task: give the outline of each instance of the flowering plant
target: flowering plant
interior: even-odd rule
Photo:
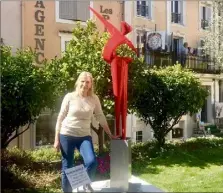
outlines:
[[[97,157],[98,166],[97,169],[97,173],[102,177],[109,177],[110,175],[110,154],[108,153],[104,155],[102,155]]]

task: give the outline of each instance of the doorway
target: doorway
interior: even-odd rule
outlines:
[[[179,62],[180,51],[182,46],[183,46],[183,38],[179,37],[174,37],[173,40],[172,44],[173,46],[172,50],[173,64],[176,64],[177,60]]]
[[[211,86],[204,86],[205,89],[210,93],[205,102],[202,108],[201,113],[201,121],[204,122],[211,122],[212,116],[213,116],[212,111],[211,95]]]

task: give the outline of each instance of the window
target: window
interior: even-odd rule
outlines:
[[[181,50],[183,46],[184,40],[182,37],[173,37],[172,43],[173,57],[174,63],[176,63],[176,61],[180,62],[181,54]]]
[[[150,1],[148,0],[146,1],[137,1],[137,14],[138,16],[142,16],[148,18],[152,19],[151,18],[151,0]]]
[[[41,115],[40,115],[36,123],[36,146],[49,145],[53,145],[54,141],[55,133],[55,128],[57,116],[55,115],[53,116],[49,114],[43,114]]]
[[[89,8],[90,4],[90,1],[56,1],[56,20],[57,22],[66,23],[72,23],[75,21],[80,21],[84,22],[88,20],[90,17],[90,12]]]
[[[206,100],[202,108],[201,113],[201,121],[204,122],[208,122],[208,103],[210,103],[209,99],[210,101],[211,90],[211,86],[201,86],[206,89],[210,94]]]
[[[60,32],[59,35],[61,38],[61,52],[67,51],[66,50],[66,49],[70,40],[72,39],[72,33],[68,33]]]
[[[144,59],[146,63],[150,65],[154,65],[154,57],[152,57],[151,53],[148,48],[147,43],[147,35],[149,31],[149,28],[148,31],[142,30],[137,30],[136,33],[136,44],[138,56],[144,56]]]
[[[136,142],[142,142],[143,136],[143,131],[137,131],[136,134]]]
[[[66,41],[64,42],[65,44],[65,52],[67,49],[67,47],[70,41]]]
[[[203,56],[205,54],[205,50],[203,48],[205,44],[204,40],[201,40],[200,43],[201,49],[201,53],[199,53]]]
[[[183,2],[181,1],[171,1],[171,22],[180,24],[183,23],[182,18],[183,6]]]
[[[201,23],[201,27],[202,29],[206,29],[210,24],[211,14],[211,9],[210,7],[202,6],[200,8],[201,19],[200,17]]]
[[[223,82],[221,79],[219,82],[219,102],[223,102]]]
[[[208,50],[206,50],[203,48],[205,44],[205,42],[202,38],[200,41],[200,46],[199,50],[200,50],[199,54],[201,57],[201,59],[203,59],[207,62],[211,59],[210,56],[211,56],[211,52]]]
[[[146,36],[146,32],[144,31],[137,30],[136,34],[137,33],[136,41],[137,49],[140,57],[141,56],[145,54],[145,43],[146,39],[145,41]]]

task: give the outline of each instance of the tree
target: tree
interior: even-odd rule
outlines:
[[[201,85],[198,79],[194,75],[191,71],[184,69],[179,65],[171,66],[165,68],[148,70],[142,73],[141,77],[138,81],[138,85],[134,91],[135,95],[135,99],[133,104],[132,104],[138,114],[146,124],[150,124],[154,132],[154,136],[158,143],[159,147],[162,147],[165,143],[165,136],[172,130],[173,126],[177,124],[183,115],[190,113],[192,114],[197,112],[203,105],[208,93]]]
[[[223,22],[223,1],[221,0],[213,0],[212,3],[212,17],[211,21],[208,26],[206,34],[204,38],[204,46],[202,47],[204,51],[204,53],[209,54],[214,58],[217,66],[221,68],[223,67]]]
[[[72,39],[67,46],[66,50],[63,54],[62,58],[53,60],[50,64],[47,64],[46,68],[48,72],[49,78],[52,77],[57,80],[58,84],[58,89],[64,97],[64,94],[73,90],[75,81],[81,71],[87,71],[91,72],[94,78],[94,86],[96,94],[98,95],[101,101],[103,109],[106,115],[109,114],[114,115],[114,104],[110,66],[103,60],[102,55],[103,48],[109,37],[108,33],[99,33],[94,22],[88,21],[86,26],[82,26],[78,21],[76,24],[72,34],[73,35]],[[130,55],[134,58],[134,62],[129,66],[129,92],[132,93],[131,89],[132,89],[136,81],[137,75],[140,70],[142,70],[143,66],[141,60],[137,58],[137,56],[125,46],[121,46],[116,53],[123,56]],[[103,130],[100,126],[98,130],[93,127],[93,130],[98,134],[99,142],[99,152],[102,152],[103,146]],[[129,97],[130,101],[132,98],[130,95]]]
[[[1,46],[1,103],[1,148],[6,148],[11,141],[26,131],[32,123],[36,120],[38,116],[44,108],[52,108],[54,104],[57,97],[53,94],[54,92],[55,85],[53,84],[53,80],[47,80],[43,69],[34,65],[34,61],[35,53],[28,49],[24,50],[18,50],[16,55],[12,55],[10,47]],[[26,126],[25,130],[20,128]]]

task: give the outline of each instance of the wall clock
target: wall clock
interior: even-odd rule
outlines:
[[[162,41],[161,34],[157,33],[152,33],[148,35],[147,40],[148,47],[153,50],[156,50],[162,47]]]

